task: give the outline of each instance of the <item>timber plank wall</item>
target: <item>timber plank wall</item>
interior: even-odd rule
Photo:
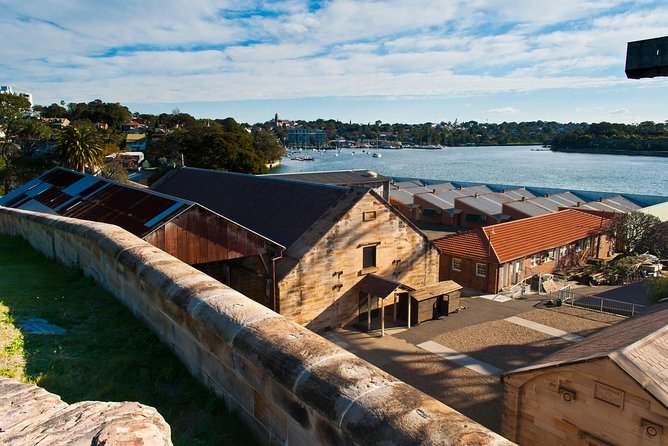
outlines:
[[[264,444],[309,445],[318,444],[341,445],[507,445],[512,443],[436,400],[424,394],[310,331],[290,321],[116,226],[0,207],[0,233],[23,237],[37,250],[67,265],[79,268],[123,302],[173,350],[193,375],[225,399],[231,409],[235,410]]]

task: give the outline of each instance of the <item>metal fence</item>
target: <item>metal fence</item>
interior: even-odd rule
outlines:
[[[569,286],[561,289],[557,292],[558,298],[564,305],[589,309],[595,311],[625,316],[629,317],[637,314],[645,308],[645,306],[637,304],[589,295],[583,295],[572,292]]]

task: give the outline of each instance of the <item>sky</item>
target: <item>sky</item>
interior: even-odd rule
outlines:
[[[203,0],[121,0],[0,1],[0,40],[3,44],[0,68],[0,85],[12,85],[16,91],[32,93],[35,104],[86,102],[96,99],[124,104],[134,112],[160,114],[179,110],[200,118],[234,118],[240,122],[265,122],[278,113],[282,119],[297,120],[333,119],[356,122],[412,123],[475,120],[481,122],[552,120],[562,122],[662,122],[668,120],[668,78],[630,80],[624,74],[626,42],[668,36],[668,3],[664,0],[513,0],[386,0],[372,1],[326,0],[217,1]]]

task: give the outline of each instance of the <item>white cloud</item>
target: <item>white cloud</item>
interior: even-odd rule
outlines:
[[[634,2],[619,0],[549,2],[525,0],[512,3],[483,0],[364,1],[331,0],[312,12],[305,1],[293,0],[272,2],[195,0],[98,3],[76,0],[66,3],[39,1],[4,6],[0,20],[0,40],[13,43],[4,46],[0,80],[30,90],[39,104],[65,99],[78,102],[99,97],[124,102],[201,101],[317,97],[469,95],[613,86],[623,82],[623,64],[626,41],[665,34],[668,6],[656,1]],[[487,110],[491,113],[512,112],[508,107]]]
[[[487,111],[488,113],[497,114],[501,114],[505,115],[512,114],[516,114],[520,112],[520,110],[509,106],[506,107],[489,109]]]

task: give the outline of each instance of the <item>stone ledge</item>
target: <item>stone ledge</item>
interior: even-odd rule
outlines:
[[[71,445],[99,446],[124,444],[138,446],[172,446],[170,427],[154,408],[133,402],[102,402],[86,401],[68,405],[57,396],[37,386],[22,384],[10,379],[0,378],[0,444],[58,446],[66,444]]]

